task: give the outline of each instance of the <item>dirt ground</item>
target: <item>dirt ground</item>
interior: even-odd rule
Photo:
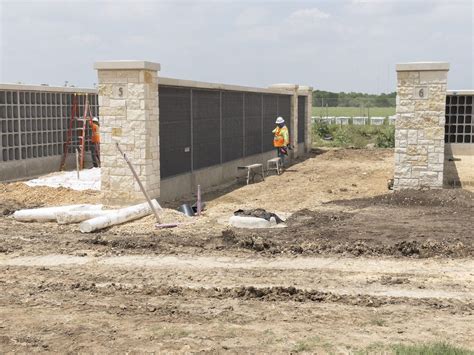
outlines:
[[[205,194],[206,210],[203,216],[190,218],[173,211],[182,201],[167,202],[163,218],[165,222],[179,221],[181,225],[176,229],[155,230],[152,216],[96,233],[80,234],[77,225],[60,226],[54,223],[19,223],[10,214],[20,208],[101,201],[100,192],[31,187],[20,183],[0,185],[0,301],[0,351],[5,352],[148,352],[317,353],[381,352],[398,343],[419,343],[443,341],[474,350],[474,299],[473,192],[460,189],[392,193],[387,190],[387,181],[392,172],[393,154],[391,150],[346,150],[314,151],[309,159],[299,161],[280,176],[269,176],[265,181],[247,186],[232,186]],[[286,217],[286,228],[247,230],[229,227],[226,221],[239,208],[262,208]]]

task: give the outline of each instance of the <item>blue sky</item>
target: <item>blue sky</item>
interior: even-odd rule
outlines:
[[[97,60],[140,59],[159,62],[162,66],[161,76],[253,86],[267,86],[273,83],[287,82],[311,85],[318,89],[336,91],[390,92],[395,90],[395,63],[412,61],[447,61],[452,64],[447,86],[452,89],[473,89],[473,26],[474,10],[472,0],[420,1],[353,0],[341,1],[226,1],[222,0],[204,1],[42,1],[0,0],[0,82],[48,83],[52,85],[63,85],[65,80],[77,86],[91,87],[97,80],[93,65]]]

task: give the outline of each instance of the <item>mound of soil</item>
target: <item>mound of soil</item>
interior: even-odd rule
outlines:
[[[263,231],[251,230],[230,230],[223,233],[222,238],[227,247],[233,246],[263,253],[275,254],[284,253],[312,255],[317,254],[346,254],[355,256],[368,255],[388,255],[398,257],[430,257],[437,256],[464,257],[474,255],[472,231],[474,227],[474,220],[472,216],[472,193],[465,191],[418,192],[411,195],[407,192],[385,195],[372,198],[338,201],[338,204],[358,208],[357,212],[350,213],[338,210],[316,211],[305,209],[298,211],[286,221],[288,228],[281,230]]]
[[[100,203],[101,197],[101,192],[92,190],[78,191],[62,187],[56,188],[41,186],[31,187],[21,182],[16,183],[0,184],[0,194],[2,201],[0,204],[8,206],[16,206],[15,210],[23,208],[30,208],[46,206],[54,206],[71,204],[90,203]],[[9,205],[5,205],[5,201],[9,201]]]
[[[418,206],[429,207],[443,207],[466,208],[472,209],[474,206],[474,193],[466,190],[458,189],[423,190],[411,190],[409,189],[372,197],[366,198],[347,200],[338,200],[327,203],[345,206],[353,206],[361,208],[378,205],[412,207]]]

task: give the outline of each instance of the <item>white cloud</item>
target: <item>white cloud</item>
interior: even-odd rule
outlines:
[[[288,21],[295,24],[312,23],[318,23],[322,20],[327,19],[331,16],[328,13],[324,12],[319,9],[314,7],[314,8],[303,9],[297,10],[290,14]]]
[[[421,13],[427,14],[431,12],[438,4],[442,4],[442,0],[368,0],[352,0],[347,7],[351,12],[361,15],[374,16],[387,16],[391,17],[398,16],[402,16],[417,15]]]
[[[313,7],[313,8],[300,9],[293,12],[289,15],[285,21],[286,31],[291,34],[296,35],[311,35],[311,32],[319,30],[323,24],[327,26],[327,21],[330,17],[329,13],[324,12],[317,8]]]

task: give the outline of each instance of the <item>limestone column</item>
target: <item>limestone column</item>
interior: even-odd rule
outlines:
[[[294,84],[275,84],[270,86],[270,88],[283,89],[291,95],[290,108],[290,118],[284,117],[284,119],[290,121],[290,133],[289,131],[290,138],[290,142],[295,148],[288,153],[291,160],[298,157],[298,103],[298,85]]]
[[[423,63],[412,63],[398,64],[396,68],[397,72],[397,105],[396,109],[397,117],[395,127],[395,156],[394,189],[398,190],[412,188],[418,189],[427,188],[441,188],[443,185],[445,110],[447,82],[447,76],[450,64],[442,62],[425,62]]]
[[[305,126],[304,148],[304,152],[307,153],[311,151],[312,145],[312,133],[311,135],[312,127],[312,94],[313,88],[308,86],[299,86],[298,91],[298,96],[306,96],[305,117],[306,117]],[[298,121],[300,118],[298,116]]]
[[[158,84],[157,73],[160,69],[160,64],[144,61],[107,61],[94,63],[94,68],[98,71],[101,145],[101,189],[104,194],[105,203],[120,205],[146,201],[140,189],[126,163],[116,148],[116,142],[118,142],[133,164],[148,194],[153,198],[159,197],[160,191],[159,113],[158,104]]]
[[[307,153],[311,152],[312,148],[312,137],[313,121],[312,117],[313,105],[312,101],[313,95],[313,87],[309,87],[307,99],[306,117],[307,117],[306,127],[305,148],[305,152]]]

